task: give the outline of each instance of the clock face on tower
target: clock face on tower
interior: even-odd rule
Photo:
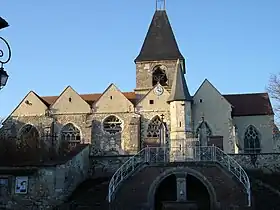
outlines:
[[[164,91],[162,87],[161,86],[157,86],[156,88],[155,86],[154,93],[158,96],[162,95]]]

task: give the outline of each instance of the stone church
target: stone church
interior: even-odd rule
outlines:
[[[2,135],[21,137],[28,135],[36,136],[39,146],[44,140],[45,133],[56,133],[58,137],[56,143],[58,147],[63,141],[70,144],[85,143],[92,144],[92,153],[97,154],[133,154],[146,146],[156,146],[168,144],[175,145],[185,143],[205,145],[216,145],[228,153],[271,152],[276,148],[273,139],[274,115],[268,93],[234,94],[221,94],[210,81],[206,79],[192,96],[189,92],[187,82],[185,78],[186,70],[184,57],[180,51],[165,10],[156,10],[150,25],[140,52],[134,61],[136,72],[136,88],[130,92],[123,92],[111,83],[103,93],[82,94],[78,93],[70,86],[66,87],[64,91],[58,96],[40,96],[31,90],[3,123]]]

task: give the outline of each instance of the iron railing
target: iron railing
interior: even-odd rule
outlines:
[[[115,172],[110,181],[109,186],[108,197],[109,203],[112,202],[114,194],[122,182],[127,178],[136,170],[141,166],[143,166],[147,163],[157,163],[180,162],[213,162],[218,164],[228,171],[232,173],[239,181],[244,187],[248,197],[248,206],[251,206],[251,187],[249,178],[245,170],[241,167],[239,163],[229,156],[216,146],[194,146],[190,145],[186,147],[146,147],[130,158]]]

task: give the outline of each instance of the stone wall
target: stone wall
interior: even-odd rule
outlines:
[[[44,136],[46,133],[50,133],[53,122],[54,124],[54,132],[59,135],[62,127],[68,123],[72,123],[81,131],[82,142],[86,144],[91,143],[91,118],[89,119],[89,114],[67,114],[65,115],[53,115],[52,117],[46,116],[29,116],[13,117],[9,117],[3,124],[3,128],[1,128],[3,135],[8,136],[15,137],[19,135],[21,129],[24,125],[29,124],[33,125],[38,130],[40,137]],[[58,142],[60,138],[58,135]]]
[[[7,180],[8,185],[3,193],[3,185],[1,187],[0,206],[9,209],[49,209],[65,200],[81,182],[88,178],[88,173],[90,165],[89,158],[89,146],[87,146],[73,158],[65,163],[57,165],[52,165],[41,167],[37,167],[29,168],[31,167],[14,168],[10,167],[9,169],[0,168],[1,176],[0,174],[1,184],[3,184],[3,180]],[[27,189],[25,193],[16,193],[16,179],[19,178],[27,180]]]
[[[96,113],[93,115],[92,126],[92,143],[93,149],[100,151],[108,152],[113,149],[118,155],[135,154],[138,150],[140,146],[139,145],[140,116],[131,112],[129,113],[117,113],[113,114],[105,113],[107,114],[101,113]],[[107,117],[113,115],[120,119],[122,123],[122,132],[117,134],[113,135],[106,133],[103,129],[103,120]],[[92,151],[93,155],[97,151]]]
[[[90,147],[88,146],[85,148],[78,154],[75,157],[64,164],[56,166],[54,180],[55,184],[54,188],[55,194],[56,199],[64,200],[66,197],[70,196],[72,192],[76,189],[77,186],[88,178],[90,167],[90,158],[89,160]]]
[[[119,155],[115,156],[92,156],[91,159],[91,166],[90,175],[92,178],[105,177],[109,177],[113,175],[118,169],[123,164],[131,157],[133,156],[131,155]]]
[[[54,182],[53,180],[55,168],[53,167],[49,167],[45,169],[28,169],[22,170],[17,172],[17,175],[13,174],[14,175],[1,175],[1,180],[7,179],[8,185],[6,189],[4,194],[3,190],[3,186],[1,186],[1,207],[4,207],[8,209],[31,209],[34,207],[43,205],[47,207],[52,205],[46,201],[52,196],[52,192],[54,188]],[[17,192],[16,185],[17,187],[16,180],[19,178],[27,181],[27,193],[22,192],[22,193]]]
[[[145,92],[141,93],[141,90],[145,90],[147,91],[152,88],[152,75],[154,68],[158,65],[162,65],[166,67],[166,74],[168,81],[168,89],[171,89],[172,84],[174,77],[174,76],[176,70],[176,66],[177,60],[173,60],[165,61],[160,61],[139,62],[136,65],[136,92],[141,95],[147,93]]]
[[[260,169],[266,172],[273,172],[280,171],[280,153],[265,153],[261,154],[254,155],[246,154],[229,154],[229,156],[236,160],[244,169]],[[91,163],[90,176],[94,177],[111,176],[123,163],[129,159],[132,155],[113,155],[109,156],[90,156]]]
[[[258,154],[228,154],[233,158],[245,169],[262,169],[263,171],[270,172],[280,171],[280,153],[262,153]]]

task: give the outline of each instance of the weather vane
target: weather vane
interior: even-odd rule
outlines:
[[[165,10],[166,8],[166,0],[156,0],[156,10]]]

